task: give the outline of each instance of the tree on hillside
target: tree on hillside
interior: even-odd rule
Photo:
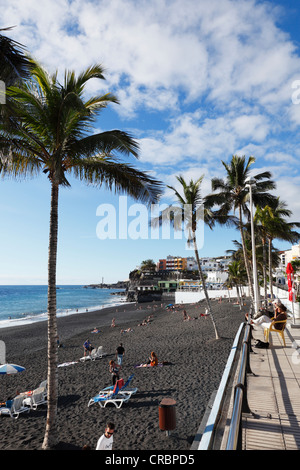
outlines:
[[[143,172],[124,162],[121,157],[138,157],[138,144],[129,134],[119,130],[115,130],[93,133],[93,124],[101,111],[111,103],[118,103],[117,98],[109,93],[103,96],[95,96],[85,99],[84,92],[87,84],[93,79],[104,79],[102,65],[92,65],[77,76],[74,72],[66,71],[63,85],[59,81],[56,73],[50,76],[38,62],[31,60],[31,79],[20,85],[8,88],[7,92],[13,105],[14,126],[0,125],[0,155],[10,157],[9,165],[1,169],[14,175],[30,173],[42,173],[47,176],[51,190],[50,223],[48,261],[48,402],[46,430],[43,445],[44,450],[56,446],[58,438],[57,428],[57,347],[56,296],[56,275],[58,232],[58,210],[59,188],[70,186],[68,178],[72,175],[82,181],[129,195],[139,201],[150,204],[156,202],[161,190],[161,184]]]
[[[154,272],[156,270],[156,266],[155,262],[151,259],[146,259],[148,260],[144,260],[141,262],[140,269],[143,272],[147,271]]]

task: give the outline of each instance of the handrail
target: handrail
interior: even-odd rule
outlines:
[[[250,412],[247,399],[247,372],[250,372],[249,359],[251,332],[251,326],[248,324],[246,328],[243,342],[241,359],[239,373],[237,383],[235,386],[234,401],[231,421],[229,429],[229,433],[227,441],[226,450],[237,450],[241,445],[241,424],[242,412]]]
[[[224,402],[225,393],[233,367],[237,353],[237,349],[240,339],[242,332],[246,324],[242,322],[237,333],[229,356],[225,368],[216,396],[203,433],[200,442],[198,446],[198,450],[210,450],[212,446],[213,438],[215,434],[216,428],[217,423],[219,419],[221,410]]]

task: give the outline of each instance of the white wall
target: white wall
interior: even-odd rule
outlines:
[[[199,301],[205,299],[204,291],[197,292],[181,291],[175,291],[175,304],[188,303],[194,303]],[[237,299],[237,295],[236,288],[232,288],[229,292],[227,289],[213,290],[207,290],[209,298],[219,299],[220,297],[228,299],[230,295],[230,299]],[[249,295],[247,287],[243,287],[246,296]]]

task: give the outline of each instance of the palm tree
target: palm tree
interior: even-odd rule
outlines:
[[[143,260],[140,266],[140,270],[143,272],[146,271],[154,272],[156,270],[156,266],[155,262],[151,259],[146,259],[148,260]]]
[[[51,188],[51,200],[48,263],[48,405],[46,430],[43,445],[44,449],[52,448],[57,442],[57,360],[56,285],[56,273],[58,230],[58,209],[59,187],[69,185],[68,176],[73,175],[83,181],[125,193],[144,203],[155,203],[161,190],[161,184],[147,175],[121,160],[118,155],[138,157],[138,144],[130,135],[119,130],[115,130],[94,134],[89,132],[98,114],[110,103],[118,103],[116,97],[110,94],[95,96],[85,100],[84,91],[86,84],[93,78],[104,79],[103,68],[99,65],[91,66],[76,77],[74,72],[65,72],[63,86],[59,83],[56,72],[52,77],[36,62],[32,60],[31,80],[17,87],[10,87],[7,91],[13,102],[15,120],[13,128],[0,125],[0,154],[5,155],[10,154],[10,161],[5,170],[15,174],[26,172],[42,172],[47,175]]]
[[[256,231],[260,234],[262,246],[263,253],[262,272],[263,270],[264,293],[264,298],[265,308],[267,305],[267,259],[266,245],[268,238],[268,223],[270,219],[271,213],[270,214],[271,209],[270,206],[265,206],[264,208],[256,207],[256,211],[254,217],[254,222],[256,222]]]
[[[246,271],[252,300],[254,300],[254,296],[252,279],[249,261],[246,252],[245,240],[243,228],[243,218],[246,217],[249,221],[250,213],[247,204],[249,197],[248,181],[250,176],[250,167],[255,162],[255,158],[250,156],[246,162],[245,156],[234,155],[228,165],[223,160],[222,163],[227,173],[226,179],[216,178],[212,178],[212,190],[218,193],[208,195],[205,199],[207,206],[211,208],[215,205],[220,207],[215,213],[216,219],[221,216],[220,223],[224,223],[224,221],[231,211],[238,211],[238,225],[240,232]],[[274,200],[274,196],[266,192],[275,188],[275,184],[271,179],[271,172],[264,172],[252,176],[256,184],[252,189],[253,203],[257,206],[264,206]]]
[[[241,285],[245,278],[246,274],[246,273],[242,266],[241,262],[237,261],[232,261],[228,266],[228,280],[236,286],[238,300],[241,310],[242,304],[242,297],[239,290]]]
[[[17,42],[12,39],[0,34],[0,79],[4,82],[7,87],[17,82],[21,81],[30,77],[30,69],[31,65],[30,60],[26,57],[25,52],[24,46]],[[10,27],[0,29],[0,31],[7,31],[13,28]]]
[[[204,175],[203,175],[195,181],[191,179],[188,184],[181,175],[176,177],[181,186],[183,191],[183,196],[172,186],[166,186],[170,189],[174,191],[179,207],[172,205],[162,211],[157,218],[152,219],[151,223],[155,226],[164,222],[172,222],[175,230],[187,230],[188,234],[188,242],[192,244],[194,249],[195,255],[208,309],[213,325],[216,339],[220,338],[215,321],[214,320],[209,297],[207,290],[205,279],[201,266],[197,244],[196,235],[197,228],[202,216],[202,207],[204,210],[204,220],[211,228],[214,224],[211,212],[204,207],[201,195],[200,188]]]
[[[292,212],[287,208],[287,204],[278,197],[271,204],[266,207],[264,221],[263,219],[264,228],[268,242],[269,277],[270,293],[272,299],[273,297],[273,280],[272,273],[273,269],[272,254],[272,243],[274,239],[278,239],[296,243],[300,239],[300,234],[292,228],[300,227],[300,223],[296,222],[289,222],[284,218],[292,216]]]

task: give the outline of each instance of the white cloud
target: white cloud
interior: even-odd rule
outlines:
[[[235,2],[230,0],[204,0],[197,2],[193,0],[151,1],[116,0],[112,2],[102,0],[82,2],[78,0],[66,1],[11,0],[2,10],[2,23],[17,26],[11,35],[28,47],[31,52],[50,69],[74,68],[79,70],[94,62],[102,62],[107,68],[109,83],[119,91],[131,112],[141,105],[158,110],[174,108],[181,91],[187,99],[201,99],[206,93],[213,102],[232,104],[233,95],[243,100],[254,100],[263,106],[274,105],[275,96],[278,104],[287,98],[286,92],[282,94],[282,90],[289,77],[299,69],[299,61],[292,43],[274,24],[275,12],[268,4],[258,4],[253,0]]]
[[[167,124],[165,130],[153,131],[150,123],[140,131],[141,162],[155,167],[155,171],[167,169],[169,175],[175,174],[180,166],[189,174],[193,167],[206,169],[210,175],[220,170],[219,159],[228,160],[233,153],[252,154],[258,158],[278,165],[277,174],[286,171],[285,160],[294,165],[299,142],[288,131],[297,132],[300,124],[300,106],[292,103],[292,84],[299,76],[300,59],[295,46],[287,34],[279,29],[281,10],[272,3],[252,0],[185,0],[115,0],[111,2],[103,0],[89,0],[85,2],[77,0],[11,0],[7,3],[1,0],[2,26],[18,25],[9,35],[23,44],[50,70],[70,68],[79,71],[95,62],[102,63],[106,69],[106,82],[94,82],[89,89],[92,93],[114,91],[122,104],[113,108],[124,119],[138,117],[133,125],[139,131],[139,121],[164,115]],[[290,188],[296,188],[299,181],[295,180]]]

